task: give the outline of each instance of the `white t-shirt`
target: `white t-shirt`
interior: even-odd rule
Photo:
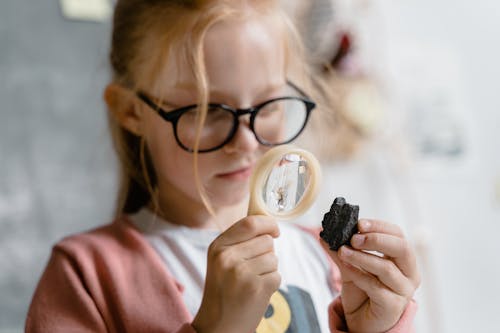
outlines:
[[[280,235],[275,241],[274,246],[279,262],[279,271],[283,280],[278,292],[271,299],[271,303],[265,314],[265,320],[273,321],[273,326],[281,327],[273,331],[262,328],[261,332],[308,333],[329,332],[327,307],[336,296],[336,292],[331,288],[330,277],[330,268],[326,255],[316,239],[311,235],[289,222],[280,222]],[[220,231],[201,229],[196,229],[170,223],[158,217],[145,208],[130,217],[133,223],[143,234],[162,259],[175,279],[185,287],[183,297],[188,310],[194,316],[198,310],[202,299],[207,263],[207,253],[209,245],[219,235]]]

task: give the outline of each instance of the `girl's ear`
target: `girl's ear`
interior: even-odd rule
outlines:
[[[116,83],[111,83],[106,88],[104,92],[104,99],[111,114],[121,126],[137,136],[141,136],[142,113],[137,104],[137,99],[132,91]]]

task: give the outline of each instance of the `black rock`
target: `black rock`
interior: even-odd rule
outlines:
[[[323,230],[320,233],[320,237],[328,243],[331,250],[337,251],[342,245],[350,245],[350,240],[352,236],[358,232],[357,223],[358,223],[359,207],[360,206],[347,204],[345,199],[341,197],[336,197],[332,205],[329,212],[325,213],[322,223]]]

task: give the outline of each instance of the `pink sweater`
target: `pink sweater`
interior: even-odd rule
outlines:
[[[111,224],[89,232],[69,237],[63,240],[54,247],[50,260],[35,292],[28,314],[26,324],[26,332],[151,332],[196,333],[191,325],[192,317],[188,312],[182,298],[183,286],[171,276],[160,257],[140,233],[127,220],[118,220]],[[341,302],[338,297],[329,308],[330,328],[332,332],[346,332]],[[412,301],[398,323],[388,332],[393,333],[413,332],[412,323],[416,308]]]

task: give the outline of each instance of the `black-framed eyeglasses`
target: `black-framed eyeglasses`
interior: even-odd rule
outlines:
[[[203,153],[209,152],[219,149],[232,140],[238,129],[240,116],[250,115],[249,127],[259,143],[268,146],[275,146],[289,143],[296,139],[304,129],[308,121],[311,112],[317,105],[307,97],[304,92],[288,80],[287,84],[302,96],[289,96],[274,98],[250,108],[242,109],[236,109],[224,104],[209,103],[205,122],[201,131],[198,152]],[[189,152],[194,152],[198,120],[198,105],[194,104],[173,110],[167,112],[155,103],[144,93],[138,91],[137,95],[140,99],[155,111],[165,120],[172,123],[175,138],[180,147]]]

